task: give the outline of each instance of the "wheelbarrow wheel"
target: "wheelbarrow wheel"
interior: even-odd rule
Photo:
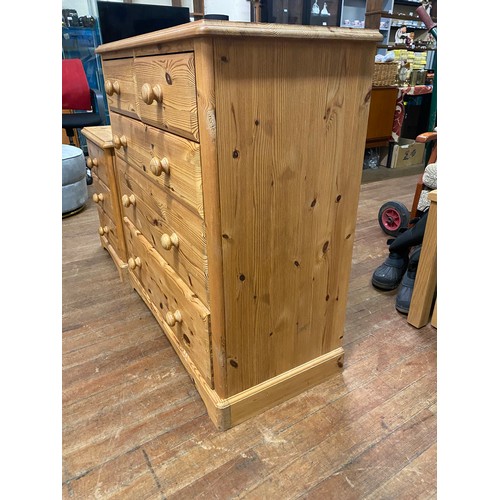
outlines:
[[[379,211],[378,217],[379,225],[386,234],[393,236],[397,235],[400,229],[408,227],[410,213],[405,205],[396,201],[390,201],[382,205]]]

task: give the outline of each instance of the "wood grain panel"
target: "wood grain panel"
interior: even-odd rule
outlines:
[[[326,41],[330,40],[380,43],[383,37],[377,29],[365,29],[361,30],[336,27],[310,26],[269,23],[237,22],[214,20],[200,20],[173,27],[102,45],[96,49],[96,53],[102,54],[103,58],[119,57],[125,54],[130,54],[134,51],[154,51],[162,44],[167,44],[180,41],[188,41],[193,38],[213,36],[225,36],[233,38],[259,37],[270,39],[279,37],[283,39],[316,40]]]
[[[86,137],[89,155],[87,159],[87,166],[91,165],[92,176],[97,185],[105,184],[110,192],[111,204],[106,202],[108,211],[106,215],[110,218],[114,227],[113,235],[117,239],[111,244],[112,248],[107,248],[111,254],[122,278],[122,270],[126,265],[126,246],[123,233],[122,222],[122,215],[120,199],[120,192],[118,184],[115,166],[114,145],[113,147],[111,126],[97,126],[84,128],[81,133]],[[110,212],[109,205],[112,207]]]
[[[318,43],[305,41],[214,39],[215,58],[218,150],[223,261],[228,387],[228,394],[234,394],[340,347],[342,338],[358,198],[369,104],[374,50],[360,44],[346,42]]]
[[[204,304],[208,306],[207,279],[207,262],[204,224],[202,220],[176,200],[170,197],[155,184],[148,180],[147,177],[125,163],[120,158],[116,158],[119,173],[121,194],[127,196],[134,194],[136,200],[135,204],[123,208],[123,212],[150,242],[158,252],[179,275],[193,290]],[[179,245],[168,250],[161,246],[161,239],[164,234],[170,235],[175,232],[179,239]]]
[[[181,53],[157,56],[135,58],[133,63],[136,83],[137,100],[139,104],[138,111],[141,120],[146,123],[193,140],[199,141],[198,123],[196,103],[196,91],[193,53]],[[143,98],[147,93],[146,88],[150,90],[150,95],[156,98],[149,103]],[[155,87],[160,90],[154,95]]]
[[[92,197],[92,201],[98,205],[109,216],[107,217],[113,218],[115,212],[113,203],[112,194],[109,188],[104,184],[97,177],[93,179],[93,184],[95,184],[95,191]]]
[[[195,68],[196,72],[198,107],[198,115],[200,123],[200,148],[202,159],[203,193],[207,239],[208,275],[211,317],[211,329],[212,349],[214,360],[214,382],[218,395],[222,398],[227,397],[224,310],[223,282],[222,273],[222,244],[220,222],[219,188],[217,154],[216,110],[214,80],[213,44],[211,38],[195,40],[196,61]]]
[[[138,118],[137,109],[138,104],[137,99],[133,68],[133,59],[108,60],[103,66],[103,72],[105,80],[105,84],[108,106],[110,110],[130,116],[134,118]]]
[[[133,52],[134,57],[148,56],[153,55],[158,55],[170,53],[191,52],[193,51],[193,40],[181,40],[170,42],[162,43],[162,42],[144,47],[134,47]]]
[[[101,149],[108,149],[113,148],[111,125],[101,125],[97,126],[85,127],[82,131],[83,135],[89,140]]]
[[[96,234],[98,234],[100,238],[102,246],[107,248],[107,247],[111,246],[117,249],[118,247],[118,238],[116,226],[115,222],[98,206],[99,220],[99,225],[96,229]]]
[[[373,87],[372,91],[370,109],[367,128],[367,135],[366,137],[367,143],[372,142],[381,141],[386,144],[391,137],[398,92],[398,87]]]
[[[99,224],[96,232],[100,240],[101,246],[108,252],[116,267],[121,281],[124,281],[125,276],[128,275],[127,268],[125,245],[123,230],[123,227],[120,219],[119,224],[107,216],[107,215],[103,210],[98,207],[97,210],[99,214]]]
[[[115,153],[132,166],[145,173],[147,177],[171,195],[177,198],[197,213],[200,217],[204,217],[200,154],[200,147],[198,143],[162,131],[138,121],[130,119],[112,112],[110,116],[114,134],[120,137],[124,135],[127,139],[127,147],[118,149]],[[168,163],[168,174],[164,167],[159,175],[154,175],[150,165],[153,158],[160,160],[166,159]]]
[[[212,378],[210,344],[209,330],[210,326],[210,314],[208,309],[201,303],[197,297],[183,282],[130,221],[127,217],[124,217],[124,227],[127,244],[132,259],[140,258],[140,264],[133,265],[129,262],[129,272],[133,273],[147,292],[150,300],[165,317],[169,313],[180,312],[182,318],[173,325],[168,326],[172,331],[208,384],[212,387]]]
[[[112,169],[112,165],[108,165],[108,161],[112,161],[112,159],[105,154],[105,151],[87,139],[88,156],[87,161],[87,167],[91,168],[92,177],[97,176],[101,182],[103,182],[109,189],[110,185],[109,169]]]
[[[437,293],[437,189],[429,192],[428,197],[430,204],[417,271],[407,319],[410,324],[418,329],[428,323],[432,314],[432,323],[437,326],[437,308],[436,311],[436,317],[432,312],[432,305]]]

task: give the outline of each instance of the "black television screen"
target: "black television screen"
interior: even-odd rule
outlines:
[[[167,28],[190,22],[189,8],[183,7],[177,7],[132,3],[126,3],[110,1],[97,1],[98,15],[98,20],[102,42],[107,43],[126,38]]]

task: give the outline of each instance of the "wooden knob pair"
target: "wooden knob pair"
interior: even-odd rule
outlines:
[[[132,257],[128,259],[128,263],[129,269],[134,270],[137,266],[139,269],[142,265],[142,262],[140,258],[139,257],[135,257],[135,258]]]
[[[101,227],[101,225],[98,230],[99,234],[102,236],[109,233],[109,229],[108,226]]]
[[[108,80],[105,83],[105,91],[107,95],[111,96],[114,94],[120,95],[120,86],[118,81],[110,82],[112,81]]]
[[[168,159],[164,156],[161,160],[156,156],[151,159],[150,164],[150,169],[152,173],[156,176],[160,176],[161,175],[163,171],[168,175],[170,171],[169,167],[169,163]]]
[[[104,200],[104,196],[103,193],[94,193],[92,197],[92,198],[95,203],[99,203],[99,202]]]
[[[171,327],[175,326],[176,323],[182,323],[182,316],[180,311],[176,309],[173,313],[170,311],[167,312],[165,317],[167,324]]]
[[[117,136],[119,135],[114,135],[113,138],[113,144],[115,149],[119,149],[122,147],[127,147],[127,139],[125,135],[123,135],[120,137]]]
[[[158,84],[152,86],[148,83],[145,83],[141,89],[141,96],[143,101],[148,105],[152,104],[156,100],[159,104],[162,100],[162,87]]]
[[[161,246],[167,250],[171,250],[172,246],[178,248],[179,244],[179,239],[175,232],[170,235],[166,234],[162,234],[160,242],[161,242]]]
[[[136,203],[136,199],[134,195],[133,194],[129,196],[127,195],[123,195],[122,198],[122,205],[126,208],[130,206],[130,205],[134,205],[134,207]]]
[[[86,164],[89,169],[90,169],[97,166],[98,165],[98,161],[97,158],[93,158],[88,157],[86,161]]]

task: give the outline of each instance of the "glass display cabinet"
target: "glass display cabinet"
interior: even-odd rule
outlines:
[[[312,25],[327,26],[339,26],[340,2],[337,0],[260,0],[260,10],[261,22],[288,24]],[[254,11],[252,11],[252,21],[256,20]]]

